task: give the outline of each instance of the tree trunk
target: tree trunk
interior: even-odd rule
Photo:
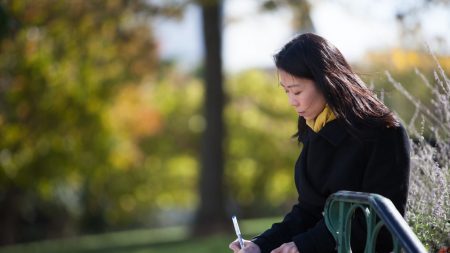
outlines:
[[[17,230],[18,222],[18,212],[21,193],[16,187],[12,186],[13,187],[5,187],[6,189],[4,193],[0,198],[0,246],[16,243]]]
[[[221,231],[226,227],[226,220],[224,198],[223,176],[224,166],[223,149],[224,129],[223,118],[222,118],[224,103],[221,48],[222,46],[222,14],[221,1],[201,1],[203,28],[203,38],[205,49],[204,71],[205,89],[205,97],[204,112],[206,123],[206,128],[203,135],[201,153],[201,171],[199,180],[199,190],[200,202],[194,226],[194,233],[197,235],[203,235]]]

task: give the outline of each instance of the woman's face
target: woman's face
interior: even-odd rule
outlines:
[[[279,70],[279,75],[280,83],[283,88],[288,96],[289,102],[295,109],[299,116],[304,117],[306,120],[315,119],[320,112],[325,108],[326,101],[323,95],[317,90],[313,80],[310,79],[297,77],[285,72],[286,71]]]

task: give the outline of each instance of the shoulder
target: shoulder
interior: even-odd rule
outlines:
[[[406,130],[403,125],[400,122],[398,126],[385,127],[381,127],[378,133],[379,140],[389,141],[394,142],[408,142],[409,138]]]
[[[386,127],[380,127],[375,130],[375,138],[371,140],[371,146],[370,150],[379,154],[384,154],[388,157],[393,156],[397,159],[403,157],[409,157],[410,149],[410,144],[409,137],[405,128],[402,124],[396,126]]]
[[[404,126],[400,123],[396,125],[392,126],[387,126],[383,125],[379,126],[361,126],[357,127],[356,132],[357,134],[362,140],[375,142],[386,141],[393,141],[396,139],[404,140],[408,140],[408,135],[406,130]]]
[[[384,129],[383,134],[380,138],[382,140],[390,144],[395,145],[395,147],[398,151],[403,150],[409,154],[410,148],[410,142],[408,134],[406,130],[403,125],[399,124],[398,126],[392,127],[391,127]]]
[[[397,155],[401,153],[409,156],[410,146],[410,141],[405,127],[400,123],[394,126],[361,126],[356,129],[346,128],[349,136],[348,140],[342,144],[345,145],[351,142],[353,146],[363,149],[364,154],[368,157],[373,156],[374,152],[378,154],[393,155]]]

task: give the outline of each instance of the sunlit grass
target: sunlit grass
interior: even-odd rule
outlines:
[[[17,253],[21,252],[34,253],[70,253],[81,252],[98,253],[102,252],[121,253],[179,253],[194,252],[198,253],[221,252],[229,252],[228,245],[235,237],[233,228],[230,219],[230,231],[221,235],[216,235],[204,238],[189,238],[187,227],[175,227],[155,229],[144,229],[110,233],[97,235],[87,235],[74,238],[59,240],[50,240],[30,243],[0,248],[0,253]],[[246,238],[250,238],[270,227],[272,223],[280,220],[280,218],[266,218],[262,219],[241,220],[241,230]]]

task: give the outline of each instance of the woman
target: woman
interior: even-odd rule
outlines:
[[[294,252],[306,253],[313,252],[335,252],[335,241],[325,225],[322,212],[327,197],[340,190],[358,191],[381,194],[391,200],[403,216],[407,199],[410,161],[409,150],[409,140],[405,130],[390,110],[367,88],[362,80],[355,74],[338,49],[325,39],[317,35],[309,33],[297,36],[283,47],[274,57],[279,76],[280,84],[287,94],[289,102],[298,114],[298,131],[295,136],[303,146],[301,153],[295,165],[295,182],[299,197],[298,202],[280,223],[276,223],[269,229],[251,241],[245,241],[245,247],[241,250],[237,241],[231,243],[229,247],[236,253],[271,252],[279,253]],[[365,243],[364,218],[359,213],[352,224],[352,246],[353,252],[363,251]],[[377,251],[389,251],[391,247],[390,235],[385,231],[380,234],[377,244]]]

